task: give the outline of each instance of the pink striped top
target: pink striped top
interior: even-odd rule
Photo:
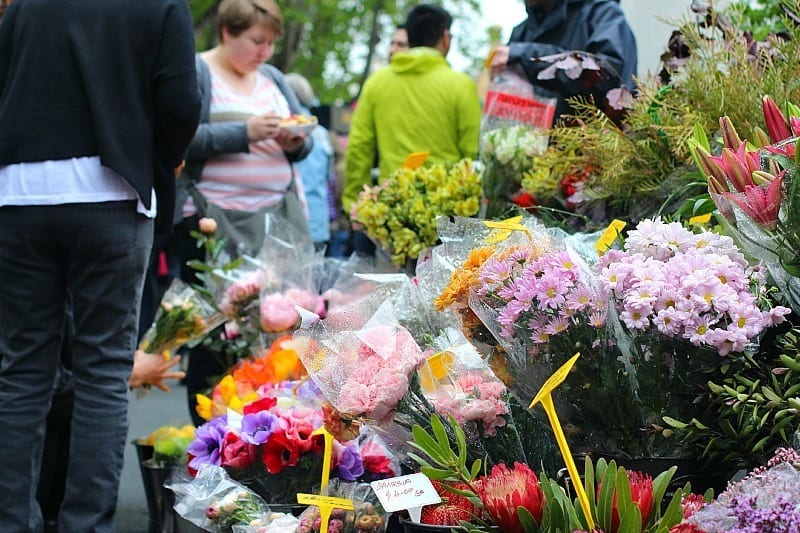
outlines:
[[[249,143],[249,152],[220,154],[206,161],[198,187],[208,201],[226,209],[245,211],[255,211],[260,208],[278,203],[289,186],[292,175],[290,165],[281,147],[272,139]],[[211,69],[210,123],[229,120],[231,116],[262,114],[271,112],[287,118],[290,114],[288,103],[274,82],[256,70],[256,83],[250,95],[235,91]],[[190,196],[183,208],[183,217],[191,216],[196,212],[193,200]],[[303,209],[307,209],[301,180],[295,179],[296,186]]]

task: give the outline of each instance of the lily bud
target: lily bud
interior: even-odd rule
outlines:
[[[710,192],[717,194],[722,194],[730,191],[726,184],[724,180],[719,180],[717,177],[709,175],[708,178],[708,184]]]
[[[769,95],[762,97],[762,107],[767,131],[773,143],[781,141],[790,137],[791,132],[786,118]]]
[[[723,148],[722,153],[722,161],[728,178],[734,186],[739,192],[743,192],[748,185],[752,185],[751,173],[752,171],[747,165],[745,161],[737,157],[736,153],[732,150],[727,148]]]
[[[755,135],[754,143],[758,148],[762,148],[771,144],[773,144],[765,131],[759,127],[754,127],[754,137]]]
[[[722,116],[719,120],[721,129],[723,136],[724,146],[732,150],[736,150],[742,142],[735,128],[730,120],[728,116]]]
[[[759,186],[763,185],[767,185],[773,181],[776,176],[763,171],[756,171],[752,173],[752,179],[754,184]]]
[[[715,178],[724,182],[725,174],[721,167],[716,163],[711,155],[704,147],[697,145],[694,150],[697,162],[702,173],[709,179],[713,176]]]

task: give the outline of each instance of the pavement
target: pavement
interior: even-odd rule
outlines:
[[[168,394],[155,388],[142,398],[131,397],[129,411],[130,428],[128,435],[128,441],[147,436],[157,428],[166,425],[181,426],[191,423],[187,403],[185,387],[175,383]],[[135,447],[131,444],[125,449],[125,462],[121,478],[116,515],[117,533],[148,533],[148,510]]]

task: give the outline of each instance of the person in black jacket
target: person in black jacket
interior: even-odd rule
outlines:
[[[174,178],[198,123],[200,104],[196,81],[191,15],[185,0],[25,0],[10,3],[0,24],[0,306],[0,531],[41,531],[43,524],[36,493],[42,453],[44,425],[56,381],[65,322],[66,294],[71,296],[75,330],[70,345],[75,394],[65,492],[58,519],[60,532],[113,532],[115,508],[127,434],[128,383],[134,355],[143,278],[155,230],[171,228],[175,190]]]
[[[491,60],[492,75],[498,74],[507,68],[521,70],[540,95],[558,99],[555,118],[571,111],[566,98],[577,96],[591,96],[599,107],[606,109],[608,91],[623,86],[633,93],[637,62],[636,42],[618,0],[526,0],[527,19],[513,29],[507,46],[498,47]],[[555,78],[541,73],[572,52],[581,52],[596,63],[600,71],[586,71],[575,80],[564,71],[557,68]]]

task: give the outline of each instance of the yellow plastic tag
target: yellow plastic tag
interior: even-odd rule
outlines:
[[[581,354],[577,353],[561,366],[543,385],[531,403],[529,409],[533,408],[536,404],[541,403],[546,412],[549,421],[553,429],[560,451],[565,462],[574,488],[586,519],[590,530],[594,530],[594,524],[590,509],[588,498],[582,483],[575,463],[556,413],[551,394],[554,389],[563,382]]]
[[[311,494],[297,493],[297,503],[307,505],[314,505],[318,507],[320,511],[320,533],[327,533],[330,516],[334,508],[346,510],[353,510],[354,506],[353,501],[346,499]]]
[[[602,256],[613,244],[618,237],[621,231],[626,227],[626,223],[623,221],[618,219],[614,219],[602,234],[596,243],[595,247],[598,254]]]
[[[435,390],[436,386],[436,382],[447,376],[454,359],[454,354],[449,351],[443,351],[432,355],[426,359],[426,364],[421,367],[419,371],[420,385],[425,392],[431,392]]]
[[[488,70],[491,69],[491,64],[493,59],[496,54],[497,50],[497,48],[493,48],[489,53],[484,63],[484,68]]]
[[[429,151],[422,151],[409,154],[404,162],[400,168],[406,168],[414,170],[422,166],[430,155]]]
[[[689,225],[703,225],[709,223],[711,219],[711,213],[707,213],[707,214],[695,216],[689,219]]]
[[[483,224],[487,227],[494,230],[487,238],[486,241],[489,244],[495,244],[504,241],[511,235],[513,231],[520,231],[524,232],[530,236],[529,229],[522,224],[521,225],[522,217],[521,215],[500,221],[483,221]]]

